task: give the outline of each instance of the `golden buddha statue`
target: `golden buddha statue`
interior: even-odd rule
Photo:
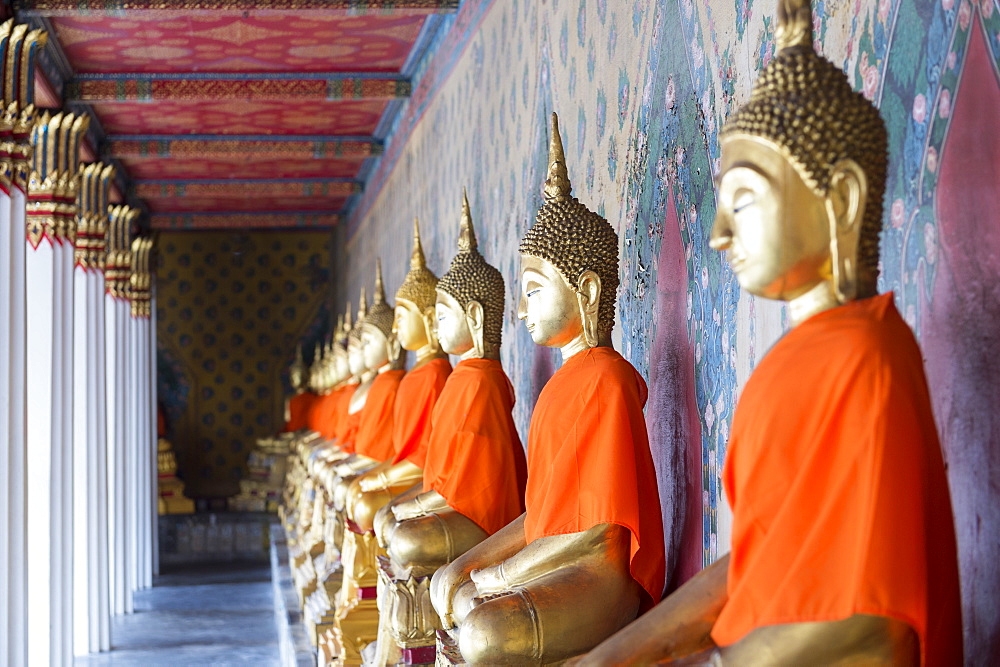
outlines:
[[[430,589],[433,603],[464,661],[474,664],[534,664],[558,661],[582,653],[624,626],[660,597],[664,581],[663,536],[655,474],[642,409],[646,396],[645,384],[635,369],[611,347],[618,276],[618,236],[606,221],[572,197],[556,117],[553,113],[548,176],[536,222],[521,241],[521,282],[518,312],[536,344],[560,348],[564,362],[539,395],[530,426],[526,512],[435,574]]]
[[[360,531],[374,530],[376,513],[398,494],[419,482],[422,475],[422,452],[426,447],[432,410],[451,368],[447,355],[440,347],[433,321],[437,278],[427,267],[420,239],[418,223],[414,221],[414,243],[409,270],[395,296],[396,303],[392,331],[402,349],[416,352],[416,362],[399,384],[393,418],[393,456],[355,480],[349,492],[348,515]]]
[[[441,349],[461,359],[447,380],[433,411],[421,487],[395,501],[379,514],[379,535],[391,558],[383,567],[382,585],[388,594],[382,610],[389,619],[391,634],[404,653],[420,650],[433,652],[434,631],[440,625],[429,602],[429,576],[518,516],[523,510],[523,488],[526,475],[523,451],[511,416],[514,400],[512,387],[499,362],[505,292],[502,276],[479,252],[467,196],[463,198],[458,251],[449,270],[436,285],[436,311]],[[384,655],[385,632],[380,637],[379,652]]]
[[[675,662],[679,664],[962,664],[962,640],[955,539],[945,473],[918,346],[889,294],[877,295],[878,253],[887,160],[887,132],[876,108],[852,88],[842,70],[815,52],[812,41],[812,14],[808,0],[779,0],[775,58],[761,72],[748,103],[728,120],[721,134],[722,161],[718,184],[718,210],[711,236],[712,248],[723,250],[741,286],[753,295],[788,302],[791,328],[754,369],[735,410],[723,480],[734,513],[731,552],[692,578],[651,612],[592,651],[580,664]]]

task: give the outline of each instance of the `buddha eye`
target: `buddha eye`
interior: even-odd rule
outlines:
[[[733,199],[733,210],[734,214],[738,214],[745,209],[751,206],[755,203],[754,191],[746,189],[740,189],[735,195]]]
[[[527,292],[527,296],[530,297],[536,294],[540,291],[540,288],[536,288]]]

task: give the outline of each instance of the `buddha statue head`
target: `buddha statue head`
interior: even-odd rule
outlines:
[[[553,113],[548,173],[543,192],[544,202],[537,214],[535,224],[527,231],[519,246],[521,258],[521,294],[518,307],[518,317],[524,320],[534,342],[540,345],[562,348],[564,357],[581,349],[611,345],[611,333],[614,326],[616,294],[619,282],[618,236],[610,224],[572,196],[558,124],[557,114]]]
[[[410,263],[410,269],[395,296],[396,303],[394,316],[393,331],[403,349],[434,354],[438,348],[436,331],[434,325],[434,316],[438,278],[427,268],[420,237],[418,221],[414,220],[414,240]]]
[[[317,344],[314,349],[312,364],[310,366],[308,384],[310,390],[314,393],[321,393],[323,385],[323,372],[324,370],[322,356],[322,348],[321,344]]]
[[[876,107],[852,88],[844,72],[813,50],[812,15],[808,0],[779,0],[775,55],[759,76],[748,103],[729,118],[721,133],[721,169],[718,179],[718,210],[711,237],[712,248],[727,251],[728,260],[741,286],[752,294],[767,298],[790,301],[791,320],[799,322],[815,312],[876,293],[880,233],[887,164],[887,131]]]
[[[442,349],[447,353],[467,357],[498,359],[501,342],[505,295],[504,281],[499,271],[487,263],[479,251],[467,196],[463,190],[463,204],[457,253],[448,270],[440,279],[436,287],[436,312],[438,336]]]
[[[297,393],[303,393],[307,388],[307,367],[303,359],[302,346],[298,345],[296,349],[296,356],[289,368],[289,373],[290,383],[293,389]]]
[[[361,375],[365,373],[366,369],[364,358],[362,341],[361,337],[363,325],[367,310],[367,303],[364,288],[362,288],[359,303],[355,324],[348,332],[347,337],[348,369],[351,377],[356,380],[360,380]]]
[[[334,334],[333,343],[333,368],[334,384],[337,385],[347,381],[351,375],[348,356],[347,345],[348,333],[352,327],[351,322],[350,304],[348,304],[345,314],[339,318],[337,327]]]
[[[376,264],[376,279],[373,303],[368,309],[362,324],[361,341],[365,366],[370,370],[377,370],[389,367],[400,358],[400,349],[398,341],[393,331],[394,310],[386,301],[380,258]]]

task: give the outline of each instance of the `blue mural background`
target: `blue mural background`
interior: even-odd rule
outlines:
[[[750,371],[788,324],[781,306],[743,295],[721,255],[706,244],[716,208],[713,176],[719,160],[718,132],[727,115],[747,99],[757,71],[773,55],[774,0],[466,0],[419,77],[377,170],[346,228],[336,272],[338,301],[355,300],[362,285],[372,288],[375,257],[382,257],[390,290],[405,274],[412,217],[421,219],[429,265],[440,275],[455,251],[462,187],[467,187],[483,253],[506,277],[509,296],[502,359],[517,391],[516,418],[523,438],[538,391],[559,363],[557,355],[535,346],[514,316],[519,241],[539,206],[546,159],[548,112],[559,112],[575,195],[614,224],[621,240],[622,282],[618,297],[617,347],[651,382],[647,412],[674,578],[678,583],[728,550],[730,517],[719,482],[733,410]],[[997,0],[820,0],[813,5],[817,49],[846,70],[853,85],[880,106],[890,131],[890,170],[883,237],[881,289],[895,291],[897,303],[931,360],[961,358],[973,343],[983,360],[997,355],[1000,337],[988,307],[971,316],[985,332],[971,343],[953,328],[934,333],[933,318],[949,301],[939,266],[944,253],[939,171],[949,138],[951,110],[974,106],[959,99],[973,91],[1000,91],[1000,7]],[[952,374],[945,383],[930,362],[931,385],[952,483],[960,550],[968,657],[1000,655],[1000,582],[1000,513],[994,495],[1000,484],[1000,373]],[[980,179],[950,179],[950,199],[968,203],[968,215],[950,223],[960,235],[966,222],[978,221],[980,233],[1000,237],[995,196],[1000,150],[981,154]],[[999,262],[991,244],[981,244],[977,297],[980,303],[997,303]],[[989,137],[1000,127],[1000,109],[984,102],[966,117],[962,135]],[[981,40],[988,67],[975,83],[961,87],[970,40]],[[970,412],[953,415],[956,396],[970,405]]]

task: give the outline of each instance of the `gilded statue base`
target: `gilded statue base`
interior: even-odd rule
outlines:
[[[393,565],[388,558],[380,556],[378,560],[380,616],[378,655],[377,664],[429,664],[434,662],[435,648],[435,633],[440,627],[440,620],[432,605],[430,595],[430,577],[413,577],[407,573],[398,577]]]
[[[462,665],[466,664],[458,647],[458,642],[457,637],[447,630],[438,630],[436,633],[436,652],[435,665],[439,667],[450,667],[454,665]]]

